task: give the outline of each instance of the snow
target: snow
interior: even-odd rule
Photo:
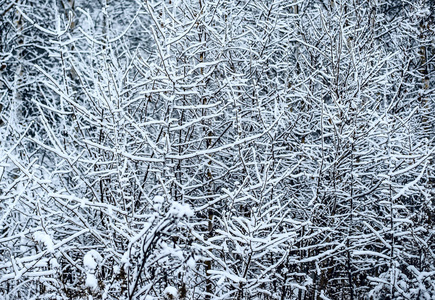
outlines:
[[[435,299],[435,275],[433,210],[434,141],[432,132],[435,61],[430,59],[433,23],[429,1],[403,1],[403,10],[391,8],[380,1],[360,1],[356,6],[340,0],[322,7],[322,1],[121,1],[69,1],[72,7],[52,5],[50,1],[28,0],[26,5],[7,5],[0,21],[5,30],[0,57],[0,194],[0,297],[38,299],[62,296],[62,290],[78,291],[75,298],[151,300],[180,298],[186,290],[190,299],[201,299],[209,295],[222,300],[234,298],[242,287],[245,299],[315,297],[326,299],[347,298],[353,288],[356,299],[390,297]],[[355,269],[366,279],[349,282],[346,274]],[[318,284],[320,274],[328,274],[325,284]],[[14,27],[17,16],[25,23]]]
[[[169,211],[169,214],[176,216],[180,218],[184,216],[191,217],[195,214],[188,204],[182,204],[174,201]]]
[[[83,259],[83,265],[85,266],[86,274],[86,279],[85,286],[90,288],[95,291],[98,290],[98,281],[94,273],[96,268],[102,261],[102,256],[95,250],[89,250],[85,255]]]
[[[164,197],[159,195],[158,195],[154,197],[153,202],[162,203],[164,202]]]
[[[182,250],[178,248],[173,248],[168,245],[168,244],[163,242],[161,245],[162,248],[161,253],[162,256],[170,255],[179,259],[182,260],[184,259]]]
[[[121,263],[124,264],[129,264],[129,259],[130,255],[129,251],[126,251],[123,255],[121,259]]]
[[[194,270],[196,266],[196,262],[194,258],[192,257],[190,257],[187,262],[188,263],[186,263],[189,268],[193,270]]]
[[[246,279],[231,273],[227,271],[210,270],[209,269],[208,274],[217,275],[221,277],[220,281],[223,282],[224,278],[226,278],[236,283],[242,282],[246,282]]]
[[[164,201],[164,197],[158,195],[153,198],[153,204],[154,202],[153,208],[157,211],[159,211],[161,208]]]
[[[49,262],[50,266],[54,269],[56,269],[60,267],[60,265],[57,260],[56,258],[51,258]]]
[[[33,235],[34,240],[40,243],[43,243],[47,249],[47,251],[53,253],[54,251],[54,244],[50,236],[44,232],[40,231],[36,232]]]
[[[95,275],[91,273],[87,273],[86,282],[85,281],[85,286],[91,288],[93,290],[98,290],[98,281],[95,276]]]
[[[172,286],[167,286],[164,291],[164,295],[167,296],[172,297],[172,299],[178,298],[177,297],[177,293],[178,293],[176,288]]]
[[[94,250],[89,250],[85,255],[83,259],[83,265],[84,265],[86,269],[91,270],[95,270],[95,269],[100,262],[102,261],[102,257],[98,252]]]

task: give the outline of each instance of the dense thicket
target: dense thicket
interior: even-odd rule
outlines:
[[[435,6],[434,1],[320,0],[100,0],[0,0],[0,299],[418,299],[435,299],[434,125],[434,28]]]

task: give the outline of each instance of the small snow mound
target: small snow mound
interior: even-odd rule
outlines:
[[[56,269],[60,267],[60,265],[57,260],[56,258],[51,258],[49,262],[50,266],[54,269]]]
[[[94,270],[97,266],[102,260],[102,256],[96,251],[94,250],[90,250],[90,251],[86,253],[83,259],[83,263],[86,269],[87,268],[89,270]]]
[[[98,282],[94,274],[88,273],[86,279],[85,285],[95,291],[98,290]]]
[[[164,198],[165,197],[161,196],[158,195],[154,197],[153,202],[162,203],[164,202]]]
[[[194,258],[192,257],[190,257],[187,262],[187,265],[189,268],[194,270],[196,266],[196,262]]]
[[[192,217],[194,214],[193,210],[192,210],[188,204],[182,204],[174,201],[169,211],[169,214],[174,215],[180,218],[184,216],[185,215],[188,217]]]
[[[160,210],[162,207],[162,205],[164,201],[164,197],[158,195],[153,198],[153,207],[155,211],[160,211]]]
[[[177,298],[177,289],[175,287],[171,286],[167,286],[164,291],[164,295],[168,297],[169,299],[173,299]]]
[[[38,231],[39,232],[35,232],[33,235],[34,240],[40,243],[43,243],[46,247],[48,252],[54,252],[54,244],[50,236],[44,232]]]
[[[161,253],[162,256],[170,255],[174,257],[176,257],[181,260],[184,260],[184,258],[182,250],[179,248],[174,248],[170,247],[167,243],[163,242],[160,244],[162,248]]]

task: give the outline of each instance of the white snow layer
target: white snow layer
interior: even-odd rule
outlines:
[[[50,236],[47,234],[41,231],[37,231],[39,232],[35,232],[33,235],[34,240],[40,243],[43,243],[46,247],[48,252],[54,252],[54,244]]]
[[[169,211],[169,214],[174,215],[180,218],[184,216],[185,215],[188,217],[190,217],[194,215],[194,213],[193,211],[188,204],[182,204],[174,201]]]
[[[153,202],[162,203],[164,202],[164,197],[157,195],[159,196],[156,196],[154,197]]]
[[[171,286],[167,286],[164,291],[164,293],[166,296],[170,296],[174,298],[178,297],[177,296],[177,289],[175,287]]]
[[[89,250],[85,255],[83,259],[83,263],[86,269],[87,268],[89,270],[95,270],[95,269],[100,262],[102,261],[102,257],[98,252],[94,250]]]
[[[98,282],[94,274],[90,273],[88,273],[86,278],[86,282],[85,283],[86,287],[90,287],[93,290],[97,290],[98,288]]]
[[[196,266],[196,262],[194,258],[192,257],[190,257],[187,262],[187,265],[189,268],[194,270]]]

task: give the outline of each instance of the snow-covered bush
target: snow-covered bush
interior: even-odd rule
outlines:
[[[426,299],[434,298],[434,159],[433,4],[426,1],[380,1],[172,0],[98,1],[68,0],[40,1],[34,0],[0,1],[0,299],[363,299],[367,298]]]

